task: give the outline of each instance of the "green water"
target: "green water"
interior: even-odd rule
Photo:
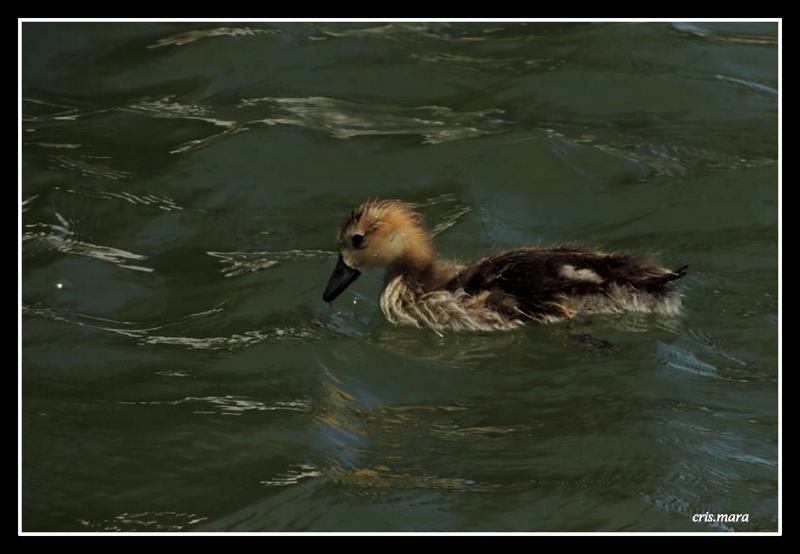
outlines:
[[[276,23],[25,24],[22,39],[22,526],[25,531],[762,531],[778,529],[778,77],[777,24],[290,24]],[[678,283],[686,310],[681,317],[615,316],[494,334],[456,334],[392,327],[377,307],[382,275],[366,274],[330,306],[320,298],[335,261],[335,234],[348,209],[369,196],[395,197],[418,203],[444,256],[466,259],[495,249],[570,241],[655,254],[669,267],[689,264],[690,274]],[[693,514],[749,514],[748,523],[697,523]],[[611,342],[610,349],[571,339],[576,333]]]

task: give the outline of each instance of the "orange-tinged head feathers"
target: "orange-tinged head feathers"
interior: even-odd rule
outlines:
[[[345,263],[350,267],[359,271],[365,271],[373,268],[390,266],[399,262],[413,264],[428,263],[433,254],[429,233],[423,228],[421,216],[415,212],[411,204],[398,200],[370,199],[353,209],[342,224],[338,237],[339,250]]]
[[[351,211],[341,226],[338,237],[339,259],[323,295],[324,301],[332,301],[364,271],[381,267],[386,267],[395,272],[421,272],[429,268],[434,260],[434,255],[429,233],[423,228],[420,215],[415,212],[412,205],[399,200],[386,200],[372,199],[363,203]]]

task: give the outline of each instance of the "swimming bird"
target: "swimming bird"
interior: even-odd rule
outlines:
[[[437,259],[430,234],[411,204],[398,200],[371,199],[354,208],[342,223],[338,236],[339,258],[323,295],[324,301],[331,302],[365,271],[385,267],[384,287],[380,299],[380,308],[390,323],[437,330],[468,330],[483,331],[512,329],[530,323],[548,323],[570,319],[581,314],[648,312],[675,315],[681,310],[681,296],[668,287],[669,283],[685,275],[688,265],[672,270],[662,267],[646,257],[579,246],[527,246],[490,255],[465,264]]]

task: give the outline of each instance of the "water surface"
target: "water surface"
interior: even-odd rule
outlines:
[[[778,528],[778,73],[776,24],[621,24],[231,23],[65,24],[25,23],[23,27],[22,240],[22,526],[27,531],[757,531]],[[335,232],[348,209],[368,196],[398,197],[418,204],[444,256],[465,259],[499,248],[572,241],[655,254],[667,265],[689,265],[691,274],[677,283],[686,309],[681,317],[616,316],[495,334],[436,333],[387,325],[378,308],[381,275],[365,275],[330,306],[320,299],[335,259]],[[694,513],[749,513],[749,523],[695,523]],[[613,344],[595,349],[600,342],[572,340],[577,333]]]

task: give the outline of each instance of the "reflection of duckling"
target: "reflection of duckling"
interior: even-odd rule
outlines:
[[[422,226],[420,217],[409,204],[396,200],[370,200],[353,209],[342,225],[338,239],[340,256],[323,296],[325,301],[331,302],[365,270],[386,267],[385,285],[379,303],[384,314],[391,323],[444,330],[492,330],[509,329],[531,322],[550,322],[572,318],[578,314],[613,313],[628,311],[676,314],[680,308],[680,296],[667,288],[667,283],[685,275],[687,266],[674,270],[665,269],[644,258],[618,253],[609,253],[583,247],[524,247],[489,256],[464,265],[437,260],[429,234]]]

